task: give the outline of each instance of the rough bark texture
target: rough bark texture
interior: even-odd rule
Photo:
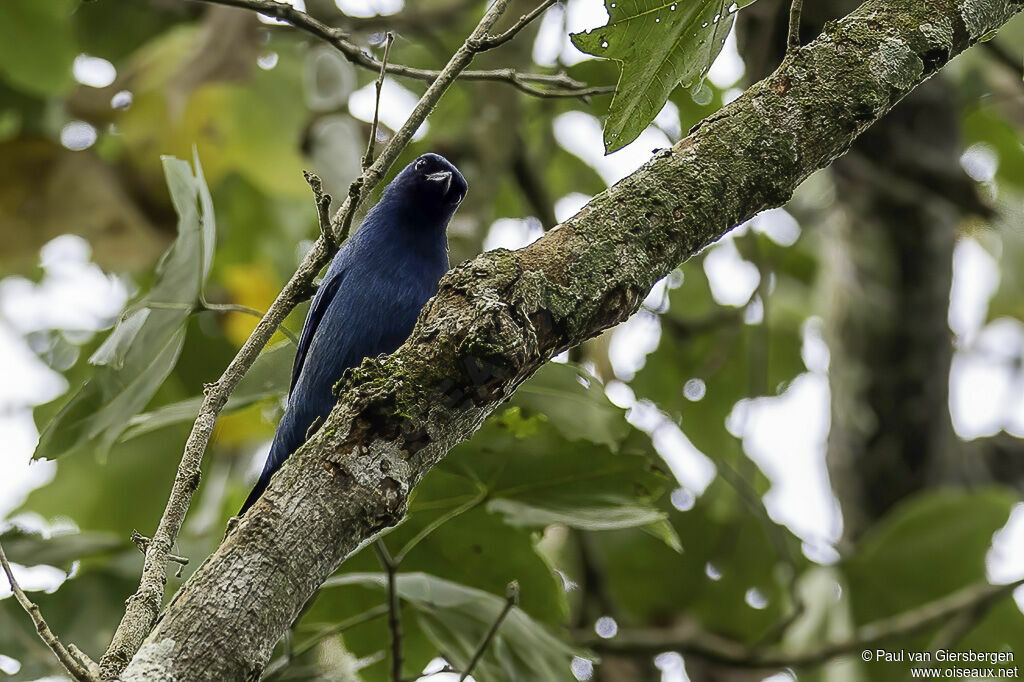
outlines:
[[[314,590],[348,555],[402,517],[412,486],[457,443],[468,438],[513,390],[551,356],[625,319],[636,309],[654,282],[695,252],[761,210],[783,204],[807,175],[843,154],[862,131],[951,58],[1024,8],[1024,0],[873,0],[842,21],[829,24],[821,36],[784,63],[777,72],[706,121],[688,137],[594,200],[575,216],[524,250],[488,252],[450,272],[421,316],[410,340],[391,357],[369,360],[338,382],[339,403],[322,429],[276,475],[266,493],[180,591],[123,675],[124,680],[251,680],[259,675],[276,641]]]

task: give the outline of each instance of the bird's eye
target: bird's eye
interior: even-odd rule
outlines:
[[[420,159],[415,162],[414,169],[418,171],[422,170],[426,167],[427,163],[425,159]]]

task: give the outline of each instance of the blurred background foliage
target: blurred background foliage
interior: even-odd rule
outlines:
[[[989,43],[965,55],[873,131],[834,169],[812,176],[787,208],[756,219],[661,281],[633,320],[546,366],[416,488],[408,519],[384,538],[399,566],[407,677],[466,662],[504,604],[505,585],[518,580],[522,597],[476,669],[479,680],[906,680],[906,665],[867,665],[856,657],[785,670],[744,671],[688,653],[602,651],[600,641],[631,629],[680,636],[704,631],[748,646],[798,652],[856,633],[856,628],[980,583],[1011,580],[993,569],[993,536],[1016,514],[1024,484],[1024,153],[1023,21],[1017,19]],[[316,218],[301,171],[315,170],[335,197],[355,178],[368,130],[373,73],[353,67],[332,50],[254,13],[173,0],[4,0],[0,19],[0,328],[60,379],[53,388],[5,399],[4,410],[34,419],[46,477],[14,491],[1,537],[12,562],[56,571],[33,596],[59,636],[99,658],[137,581],[143,559],[128,537],[156,526],[205,383],[219,376],[258,318],[217,308],[224,303],[265,310],[316,236]],[[610,95],[581,99],[533,98],[498,82],[461,82],[452,87],[397,167],[429,149],[459,165],[472,188],[448,232],[453,265],[490,247],[526,244],[730,99],[781,60],[786,8],[777,0],[763,0],[740,12],[732,63],[746,63],[746,75],[704,80],[706,68],[672,93],[652,124],[616,121],[639,141],[604,159],[599,122],[609,111]],[[203,483],[175,551],[192,559],[169,593],[213,550],[255,478],[280,413],[294,349],[280,332],[235,393],[218,423],[204,464]],[[370,547],[351,558],[323,589],[275,653],[265,679],[385,680],[388,636],[382,571]],[[476,23],[482,4],[463,0],[409,0],[408,4],[306,0],[306,10],[378,53],[384,29],[397,31],[393,62],[438,69]],[[616,62],[584,58],[568,44],[592,0],[572,0],[473,66],[567,73],[591,85],[615,85]],[[1014,600],[1003,600],[886,644],[886,648],[944,646],[1024,654],[1024,618]],[[0,676],[29,680],[60,673],[12,599],[0,601]],[[957,423],[957,401],[989,401],[957,384],[956,365],[977,358],[1009,388],[980,431]],[[826,468],[836,494],[816,509],[831,520],[787,517],[784,497],[814,496],[811,474],[785,489],[777,466]],[[800,402],[774,430],[757,418],[804,382],[831,394],[832,425]],[[949,306],[954,262],[971,257],[990,298],[965,313]],[[382,134],[398,126],[424,83],[388,79]],[[853,7],[846,0],[827,0],[806,11],[806,36]],[[103,300],[74,300],[68,263],[99,278]],[[28,454],[13,448],[0,465],[19,468]],[[790,455],[811,440],[815,464]],[[766,430],[776,432],[775,459],[765,458]],[[286,321],[297,332],[307,309],[303,304]],[[531,6],[517,0],[507,15],[516,18]]]

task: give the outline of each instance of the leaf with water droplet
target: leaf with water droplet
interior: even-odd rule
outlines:
[[[751,4],[754,0],[680,0],[617,0],[606,4],[609,15],[607,26],[571,35],[574,46],[586,53],[620,62],[621,72],[604,130],[605,151],[610,153],[632,142],[648,126],[664,105],[673,89],[680,84],[688,88],[702,81],[722,48],[724,38],[731,29],[737,10]]]

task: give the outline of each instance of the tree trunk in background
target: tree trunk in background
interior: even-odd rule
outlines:
[[[900,500],[930,484],[968,480],[962,449],[954,436],[948,405],[948,380],[953,350],[947,320],[956,227],[966,213],[987,213],[975,193],[974,184],[958,165],[961,152],[957,106],[952,89],[939,76],[924,84],[856,142],[850,153],[831,166],[837,192],[837,206],[824,233],[825,311],[830,352],[831,424],[827,460],[833,487],[842,508],[845,538],[855,538]],[[774,0],[757,4],[741,14],[740,45],[754,80],[783,58],[789,3]],[[804,35],[815,35],[825,21],[843,16],[856,3],[849,0],[806,3],[803,17]]]

